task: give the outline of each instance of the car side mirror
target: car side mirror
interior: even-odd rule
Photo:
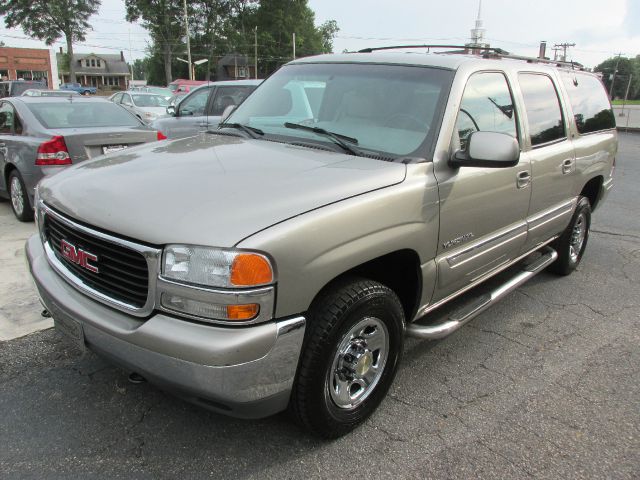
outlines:
[[[220,123],[224,123],[226,120],[236,108],[236,105],[228,105],[224,110],[220,119]]]
[[[170,105],[166,107],[166,113],[171,116],[176,116],[176,109],[174,105]]]
[[[449,161],[449,165],[454,168],[466,167],[504,168],[515,166],[519,160],[520,150],[518,142],[513,136],[503,133],[483,131],[478,131],[473,133],[469,136],[466,149],[456,151]]]

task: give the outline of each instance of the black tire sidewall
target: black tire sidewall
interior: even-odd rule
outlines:
[[[313,355],[309,355],[304,349],[300,365],[310,374],[304,396],[306,398],[301,420],[316,433],[326,438],[336,438],[349,432],[369,416],[377,407],[385,396],[394,378],[401,358],[404,336],[404,314],[397,296],[388,288],[378,283],[365,281],[370,291],[350,304],[336,319],[327,336],[318,343]],[[327,382],[340,341],[351,328],[365,317],[375,317],[385,324],[389,339],[389,353],[382,375],[374,389],[365,400],[353,409],[342,409],[335,405],[327,389]],[[321,334],[325,327],[323,319],[326,312],[322,310],[332,305],[331,298],[326,298],[326,303],[321,303],[310,310],[309,314],[310,328],[306,344]]]
[[[576,269],[580,262],[586,249],[589,237],[591,222],[591,209],[589,200],[584,196],[579,197],[576,209],[568,226],[564,232],[554,244],[558,254],[558,260],[551,266],[553,271],[562,275],[568,275]],[[574,226],[581,214],[585,214],[586,228],[584,240],[576,260],[572,260],[570,254],[570,244]]]

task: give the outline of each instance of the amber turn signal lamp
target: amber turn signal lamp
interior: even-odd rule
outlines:
[[[249,320],[257,316],[259,309],[259,304],[246,304],[244,305],[227,305],[227,320]]]
[[[235,286],[249,286],[269,284],[273,281],[273,272],[269,261],[261,255],[250,253],[240,253],[235,258],[232,265],[230,280],[231,284]]]

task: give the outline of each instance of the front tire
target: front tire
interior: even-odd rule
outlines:
[[[9,189],[9,193],[12,209],[17,219],[23,222],[29,222],[33,220],[34,214],[29,202],[27,190],[21,177],[17,170],[13,170],[10,174],[8,179]]]
[[[361,279],[346,279],[330,288],[313,303],[309,311],[307,332],[291,401],[291,409],[297,422],[314,433],[325,438],[337,438],[351,431],[372,414],[386,394],[394,378],[402,352],[404,332],[404,313],[397,295],[387,287],[377,282]]]
[[[580,262],[584,253],[588,241],[591,218],[591,208],[589,200],[585,196],[580,196],[573,216],[569,225],[560,237],[550,245],[558,252],[558,258],[554,263],[549,266],[549,270],[554,273],[561,275],[568,275],[576,269]]]

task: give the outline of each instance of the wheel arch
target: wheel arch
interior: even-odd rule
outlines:
[[[420,258],[417,252],[411,249],[401,249],[372,259],[346,270],[325,283],[315,296],[311,304],[328,289],[338,282],[350,277],[358,277],[376,281],[386,286],[396,293],[402,305],[406,321],[410,321],[415,315],[419,306],[422,289],[422,279]]]
[[[588,180],[582,188],[580,195],[586,197],[589,201],[592,211],[596,209],[599,203],[601,197],[601,193],[602,187],[604,180],[603,176],[599,175]]]

